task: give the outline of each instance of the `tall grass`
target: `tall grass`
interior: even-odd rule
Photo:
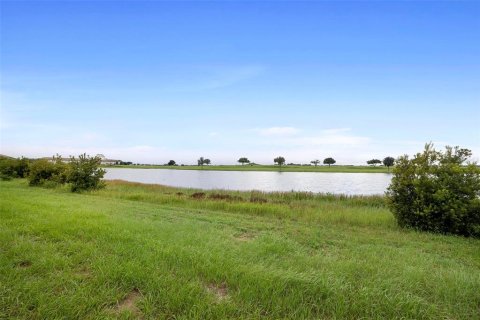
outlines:
[[[309,192],[279,192],[208,190],[188,189],[149,184],[143,184],[116,180],[108,182],[108,188],[91,194],[107,197],[194,209],[211,210],[243,214],[273,217],[281,219],[289,219],[311,223],[343,223],[348,222],[349,225],[370,226],[379,226],[387,228],[396,228],[393,217],[386,207],[385,198],[381,196],[357,196],[326,194],[316,194]]]
[[[24,180],[0,181],[0,319],[391,319],[478,319],[480,300],[480,240],[400,230],[393,226],[381,197],[343,197],[302,193],[277,193],[208,191],[200,197],[201,191],[117,182],[109,183],[106,190],[73,195],[67,189],[29,188]]]

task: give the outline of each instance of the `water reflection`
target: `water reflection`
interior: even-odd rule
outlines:
[[[108,168],[105,178],[109,180],[118,179],[134,182],[148,183],[190,188],[209,189],[248,190],[277,191],[305,191],[341,194],[358,195],[383,194],[390,183],[391,174],[383,173],[347,173],[303,172],[287,172],[223,171],[193,170],[148,169]]]

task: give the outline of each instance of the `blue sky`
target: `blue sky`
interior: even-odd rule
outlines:
[[[234,1],[215,2],[201,1],[182,2],[152,1],[53,2],[1,1],[0,75],[1,79],[0,154],[36,157],[56,154],[102,153],[108,157],[143,163],[164,163],[170,159],[183,163],[195,163],[199,156],[209,157],[215,165],[233,163],[243,155],[258,163],[271,163],[275,156],[282,155],[290,162],[308,163],[312,159],[332,156],[340,163],[364,163],[367,159],[413,153],[421,150],[426,142],[433,141],[437,146],[458,145],[472,149],[478,161],[480,150],[480,2],[398,2]]]

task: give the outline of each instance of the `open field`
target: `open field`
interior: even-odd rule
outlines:
[[[175,166],[151,165],[116,165],[114,166],[106,166],[109,167],[154,169],[164,169],[187,170],[205,170],[228,171],[279,171],[279,170],[286,172],[334,172],[357,173],[386,173],[391,171],[387,167],[381,166],[345,166],[341,165],[325,166],[310,166],[288,165],[282,166],[281,170],[278,166],[272,165],[211,165],[199,166],[195,165]]]
[[[81,194],[69,193],[66,188],[50,189],[28,187],[25,180],[0,181],[0,319],[93,319],[102,318],[187,319],[393,319],[476,319],[480,311],[480,240],[399,230],[382,197],[348,197],[317,195],[306,193],[279,193],[203,191],[111,181],[105,190]]]

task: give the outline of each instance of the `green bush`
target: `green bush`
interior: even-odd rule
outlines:
[[[8,158],[0,158],[0,175],[4,178],[23,178],[27,177],[29,170],[29,160],[23,157],[18,159]]]
[[[17,177],[14,162],[17,160],[13,159],[4,158],[0,160],[0,175],[6,179],[8,178],[12,178]]]
[[[106,171],[100,167],[101,163],[101,159],[97,157],[90,157],[84,154],[77,158],[73,157],[70,158],[69,169],[68,181],[71,185],[71,190],[74,192],[85,190],[90,190],[103,188],[105,185],[102,179]]]
[[[46,160],[44,159],[33,161],[30,167],[28,178],[30,185],[35,186],[42,186],[50,188],[69,183],[72,192],[76,192],[84,190],[89,190],[103,188],[105,184],[101,181],[106,171],[100,168],[101,159],[97,157],[93,158],[87,156],[84,153],[77,158],[71,157],[69,162],[65,163],[60,156],[53,157],[52,160]]]
[[[467,162],[471,155],[471,150],[447,147],[445,152],[436,151],[431,144],[427,144],[423,153],[419,153],[411,159],[407,156],[403,156],[396,160],[396,166],[393,171],[394,175],[391,184],[388,189],[387,194],[389,205],[400,227],[407,227],[426,231],[455,234],[466,236],[480,237],[480,170],[476,164]]]
[[[1,173],[0,174],[0,180],[5,181],[9,181],[13,179],[13,177],[12,176]]]
[[[53,161],[48,160],[44,159],[37,160],[32,162],[29,169],[28,179],[31,186],[35,186],[42,185],[47,181],[52,181],[58,184],[64,184],[67,180],[67,165],[62,161],[61,157],[53,157]]]

